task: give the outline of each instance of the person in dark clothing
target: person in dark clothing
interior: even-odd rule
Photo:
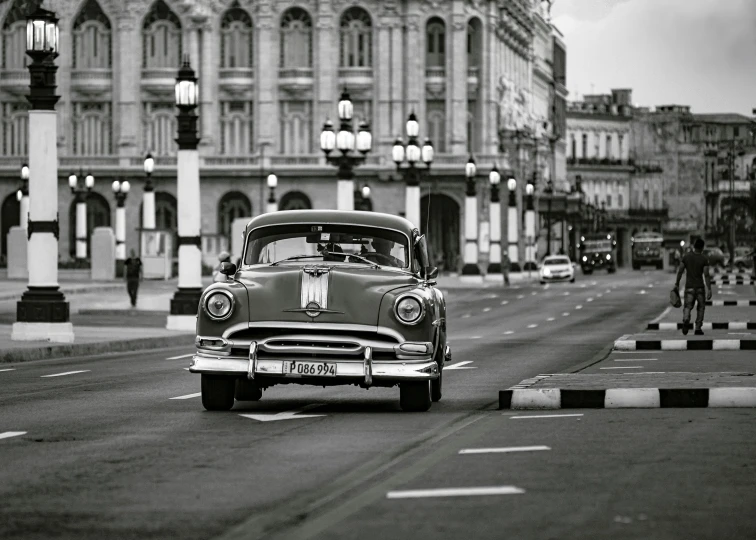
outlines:
[[[703,254],[704,242],[703,238],[697,238],[694,243],[694,251],[685,254],[682,258],[676,277],[675,289],[678,289],[683,273],[687,273],[684,294],[682,332],[687,335],[690,328],[691,312],[695,304],[697,311],[695,323],[695,335],[703,335],[702,326],[704,318],[705,306],[704,295],[706,300],[711,300],[712,294],[709,272],[709,262],[707,257]]]
[[[136,307],[139,283],[142,278],[142,263],[140,258],[136,257],[135,251],[132,249],[130,252],[130,257],[124,262],[125,270],[125,277],[127,285],[127,289],[130,299],[132,307]]]

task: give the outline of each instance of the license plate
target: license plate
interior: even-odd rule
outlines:
[[[331,377],[336,375],[336,363],[316,362],[286,361],[283,366],[283,373],[288,374],[304,376],[322,376]]]

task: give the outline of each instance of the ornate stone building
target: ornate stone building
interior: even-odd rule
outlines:
[[[46,0],[45,5],[61,17],[58,86],[61,258],[68,259],[73,252],[74,208],[65,178],[72,172],[93,172],[97,183],[88,201],[88,228],[112,224],[115,207],[111,181],[128,179],[133,187],[126,203],[128,248],[137,248],[144,158],[149,151],[155,158],[157,227],[176,229],[176,114],[173,84],[182,57],[188,56],[200,82],[199,120],[203,249],[209,256],[227,244],[232,219],[261,213],[267,196],[264,179],[272,171],[278,175],[277,199],[280,209],[335,206],[335,169],[325,164],[318,142],[323,121],[336,118],[336,104],[344,87],[353,98],[356,118],[370,123],[374,148],[356,174],[356,189],[367,183],[372,189],[372,200],[355,203],[381,211],[400,214],[404,208],[404,187],[391,159],[391,147],[397,136],[403,136],[407,116],[414,110],[420,121],[422,137],[430,137],[437,152],[429,180],[422,183],[424,224],[430,196],[430,241],[438,259],[448,271],[457,268],[462,236],[465,161],[471,152],[479,165],[481,210],[486,209],[488,169],[514,145],[505,118],[516,116],[531,125],[554,116],[546,101],[554,95],[551,28],[546,11],[538,0]],[[26,68],[24,1],[10,0],[0,5],[0,214],[4,255],[7,229],[19,221],[15,199],[20,167],[27,157],[27,110],[28,72]],[[550,173],[563,181],[564,171]]]

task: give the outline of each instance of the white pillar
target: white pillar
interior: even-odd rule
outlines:
[[[536,259],[535,242],[535,211],[532,209],[527,209],[525,214],[526,250],[525,259],[526,265],[530,263],[535,264]]]
[[[421,186],[415,186],[407,185],[406,188],[405,214],[405,218],[411,222],[415,226],[419,229],[421,229],[420,187]]]
[[[354,184],[353,180],[338,179],[337,190],[337,210],[354,210]]]
[[[276,201],[272,202],[268,201],[266,205],[266,213],[272,213],[278,211],[278,206]]]
[[[21,198],[20,205],[20,225],[25,231],[28,227],[29,201],[29,195],[25,195]]]
[[[179,150],[177,159],[178,177],[177,201],[178,207],[178,237],[199,237],[201,233],[201,218],[199,167],[199,156],[197,150]],[[184,244],[179,246],[178,253],[179,265],[178,288],[202,288],[201,272],[202,268],[201,246]]]
[[[29,274],[28,289],[19,303],[18,311],[19,315],[25,304],[44,304],[49,316],[45,322],[27,322],[32,317],[22,318],[12,326],[12,340],[32,341],[36,340],[69,343],[74,341],[73,327],[69,320],[68,307],[64,297],[58,290],[58,238],[54,232],[35,230],[29,239],[27,257]],[[29,200],[35,203],[29,207],[29,218],[34,222],[58,223],[58,166],[57,143],[57,114],[55,110],[31,109],[28,114],[29,152],[29,167],[34,172],[29,178]],[[33,301],[31,297],[38,294],[50,298]]]
[[[142,229],[152,230],[156,228],[155,211],[155,191],[143,191],[142,218]]]
[[[490,228],[490,244],[488,274],[501,274],[501,214],[499,201],[492,201],[489,206]]]
[[[116,210],[115,219],[116,254],[116,261],[125,261],[126,257],[126,246],[125,242],[126,238],[126,223],[125,206],[117,206]]]
[[[519,224],[517,206],[508,206],[508,226],[507,230],[508,234],[508,254],[510,261],[510,269],[513,271],[520,271],[519,260]]]
[[[87,256],[87,213],[86,202],[76,202],[76,259],[85,259]]]
[[[465,202],[465,233],[464,266],[462,270],[462,274],[480,279],[480,270],[478,266],[478,252],[477,237],[478,229],[477,206],[477,197],[474,195],[467,195]]]

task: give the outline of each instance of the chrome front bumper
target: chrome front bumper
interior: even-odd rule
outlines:
[[[273,383],[278,379],[292,380],[297,379],[341,381],[345,384],[359,383],[365,386],[371,386],[376,380],[397,382],[435,380],[439,375],[439,366],[429,355],[410,360],[376,361],[372,359],[372,347],[365,347],[363,360],[345,359],[341,357],[310,359],[304,358],[258,359],[258,346],[255,341],[250,344],[248,357],[228,356],[217,356],[208,351],[199,351],[192,358],[189,369],[193,373],[220,374],[244,376],[251,380],[266,379]],[[297,361],[336,363],[336,376],[321,377],[305,376],[285,372],[284,364]],[[450,360],[451,354],[447,347],[446,355]]]

